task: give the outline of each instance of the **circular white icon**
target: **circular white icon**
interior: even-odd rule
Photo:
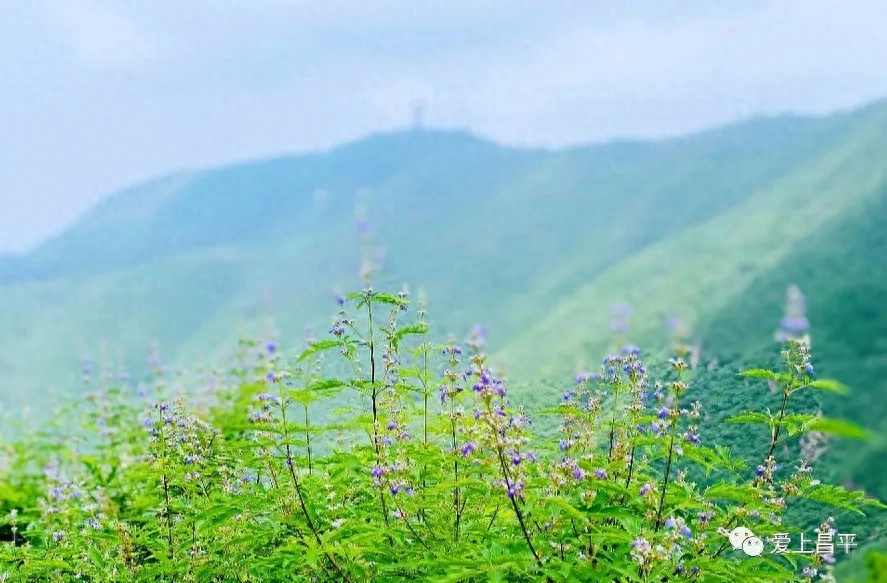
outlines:
[[[754,533],[749,529],[745,527],[737,527],[730,532],[728,536],[730,544],[735,550],[739,550],[743,548],[743,542],[750,537],[754,537]]]
[[[743,541],[741,547],[744,552],[748,555],[754,557],[760,556],[764,550],[764,542],[758,536],[750,536]]]

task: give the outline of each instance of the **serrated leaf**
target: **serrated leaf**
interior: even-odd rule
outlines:
[[[330,349],[342,346],[343,341],[339,340],[323,340],[314,342],[297,357],[296,362],[301,362],[313,355]]]
[[[850,491],[838,486],[826,484],[819,484],[806,489],[799,493],[799,497],[823,503],[837,508],[841,508],[865,516],[861,508],[867,506],[884,509],[887,509],[885,505],[876,499],[866,497],[864,493],[860,491]]]
[[[708,498],[724,499],[733,500],[739,502],[750,502],[757,499],[757,492],[752,486],[721,482],[713,485],[705,490],[704,495]]]

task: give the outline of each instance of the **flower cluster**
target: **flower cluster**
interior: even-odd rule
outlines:
[[[775,334],[776,342],[785,342],[793,340],[809,345],[810,341],[809,329],[811,325],[806,315],[807,307],[806,298],[797,285],[790,285],[787,290],[785,312],[779,323],[779,327]]]

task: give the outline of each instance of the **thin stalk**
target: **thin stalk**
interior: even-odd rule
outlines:
[[[161,418],[160,434],[163,459],[162,485],[164,495],[165,503],[164,513],[167,530],[168,553],[170,561],[174,560],[174,543],[170,496],[168,478],[166,471],[166,436],[163,427],[163,421]]]
[[[280,402],[281,418],[286,455],[286,464],[296,492],[298,501],[303,515],[309,528],[313,535],[318,545],[322,550],[333,568],[341,578],[343,580],[350,583],[350,580],[326,548],[314,523],[307,508],[300,482],[294,468],[294,462],[289,441],[288,428],[286,416],[286,402],[285,397],[281,386],[280,390],[281,404]]]
[[[612,456],[615,437],[616,420],[618,409],[618,403],[619,389],[617,385],[614,390],[613,407],[613,411],[611,423],[610,425],[609,440],[608,461],[612,461]]]
[[[458,543],[460,534],[461,515],[460,500],[460,488],[456,485],[453,492],[454,498],[454,511],[455,515],[454,526],[454,540]],[[452,449],[455,456],[458,449],[457,436],[454,411],[451,411],[451,427]],[[454,483],[458,484],[459,476],[459,466],[458,457],[453,462],[454,479]],[[455,407],[451,400],[451,409]]]
[[[310,430],[309,409],[309,405],[305,402],[304,408],[306,431],[305,431],[307,447],[307,462],[309,475],[313,474],[312,463],[312,454],[311,445]]]
[[[378,414],[378,398],[379,394],[376,384],[376,373],[375,352],[374,329],[372,305],[372,295],[370,291],[367,291],[366,300],[368,319],[368,337],[367,341],[369,350],[371,391],[372,409],[372,439],[377,461],[381,461],[381,457]],[[384,492],[380,489],[379,497],[381,509],[386,526],[389,525],[387,506],[385,499]]]
[[[527,545],[538,566],[542,566],[540,557],[533,544],[526,527],[524,517],[514,497],[509,496],[509,499]],[[513,484],[509,476],[501,447],[497,447],[497,452],[500,465],[507,488],[511,489]]]

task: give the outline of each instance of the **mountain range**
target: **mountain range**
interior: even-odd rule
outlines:
[[[842,380],[853,389],[851,398],[825,402],[829,415],[849,418],[871,430],[876,439],[863,445],[835,443],[825,465],[834,476],[887,499],[887,495],[887,375],[887,101],[823,117],[782,116],[756,119],[679,138],[654,141],[628,141],[559,149],[521,149],[502,146],[467,133],[421,130],[377,135],[327,151],[184,172],[159,178],[110,195],[64,231],[22,255],[0,257],[0,402],[8,411],[27,405],[40,412],[60,394],[77,393],[82,358],[109,361],[117,369],[143,374],[149,342],[156,342],[163,360],[177,367],[212,362],[244,332],[261,333],[265,320],[272,320],[284,346],[299,346],[306,326],[323,336],[336,309],[332,289],[358,289],[361,252],[356,220],[369,222],[381,274],[375,286],[424,292],[433,329],[460,338],[476,323],[489,328],[492,353],[531,401],[552,402],[580,367],[592,367],[615,343],[610,320],[614,304],[632,306],[627,340],[663,357],[668,347],[667,320],[680,318],[698,349],[698,377],[718,418],[768,400],[749,386],[736,393],[736,373],[743,367],[774,363],[779,351],[774,336],[791,284],[805,292],[817,373]],[[728,442],[742,437],[725,429],[718,437]]]

